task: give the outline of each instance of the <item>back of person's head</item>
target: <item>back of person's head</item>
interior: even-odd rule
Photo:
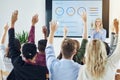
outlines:
[[[37,49],[35,44],[31,43],[25,43],[22,48],[22,52],[23,56],[27,59],[33,59],[34,57],[37,53]]]
[[[104,42],[107,53],[107,56],[111,55],[110,54],[110,48],[108,44],[109,43]]]
[[[64,39],[61,45],[61,51],[63,56],[67,59],[67,58],[71,58],[73,54],[74,56],[74,53],[77,53],[73,51],[76,51],[76,45],[74,40],[67,38],[65,39]]]
[[[15,49],[19,51],[20,51],[21,47],[20,41],[19,40],[15,38],[14,41]],[[9,48],[9,44],[8,43],[7,52],[5,55],[5,56],[10,58]]]
[[[80,48],[80,44],[78,40],[74,40],[77,47],[76,51],[77,49],[77,52]]]
[[[103,76],[105,72],[105,67],[107,58],[107,54],[105,46],[103,42],[99,40],[93,40],[87,43],[87,44],[85,56],[85,61],[86,67],[88,71],[91,75],[92,76],[95,78],[98,78]]]
[[[47,41],[46,39],[41,39],[43,40],[39,40],[38,43],[38,50],[44,52],[46,47]]]

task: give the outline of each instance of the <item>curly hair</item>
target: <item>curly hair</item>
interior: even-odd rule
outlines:
[[[103,42],[99,40],[93,40],[91,41],[87,44],[85,56],[86,67],[88,71],[91,75],[92,76],[95,78],[98,78],[103,76],[105,72],[105,67],[107,59],[107,54],[105,46]]]

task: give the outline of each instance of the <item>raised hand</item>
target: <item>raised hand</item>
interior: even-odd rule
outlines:
[[[18,10],[16,10],[12,13],[11,20],[11,27],[13,28],[16,21],[17,21],[18,17]]]
[[[58,26],[57,21],[52,21],[48,24],[50,24],[50,33],[48,38],[48,42],[49,44],[53,44],[53,40],[55,31],[56,31]]]
[[[83,12],[81,16],[83,21],[86,23],[87,21],[87,16],[86,12]]]
[[[39,19],[38,18],[38,14],[35,14],[32,18],[32,24],[33,26],[37,23]]]
[[[114,19],[114,24],[113,22],[114,26],[114,28],[117,35],[119,31],[119,21],[116,19]]]
[[[7,31],[8,31],[8,27],[9,29],[8,23],[4,26],[4,30]]]
[[[4,27],[4,30],[0,40],[0,43],[3,44],[5,43],[6,35],[9,27],[7,23]]]
[[[47,39],[47,28],[48,27],[44,26],[42,27],[42,31],[44,35],[44,39]]]
[[[57,21],[51,21],[50,24],[50,33],[55,33],[55,31],[56,31],[58,26]]]
[[[66,28],[65,26],[63,31],[64,33],[63,37],[66,38],[68,30],[67,26]]]

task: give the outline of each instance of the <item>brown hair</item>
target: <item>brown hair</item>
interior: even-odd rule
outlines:
[[[77,47],[76,50],[78,51],[80,48],[80,44],[78,40],[74,40]]]
[[[74,50],[76,50],[76,44],[74,40],[67,38],[63,40],[61,47],[62,51],[62,55],[63,54],[65,58],[70,58],[73,54]]]

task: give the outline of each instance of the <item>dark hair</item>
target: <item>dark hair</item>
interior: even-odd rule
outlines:
[[[38,50],[44,52],[46,47],[47,41],[46,39],[41,39],[43,40],[39,40],[38,43]]]
[[[62,51],[62,55],[63,54],[65,58],[69,58],[73,55],[73,51],[76,49],[75,46],[75,41],[71,39],[67,38],[65,39],[64,39],[61,46]]]
[[[62,58],[62,53],[60,51],[60,53],[57,57],[57,59],[61,60]]]
[[[110,48],[108,44],[109,43],[104,42],[107,54],[109,57],[110,52]]]
[[[31,43],[25,43],[22,48],[22,52],[23,56],[27,59],[33,59],[33,58],[37,53],[37,49],[35,44]]]

